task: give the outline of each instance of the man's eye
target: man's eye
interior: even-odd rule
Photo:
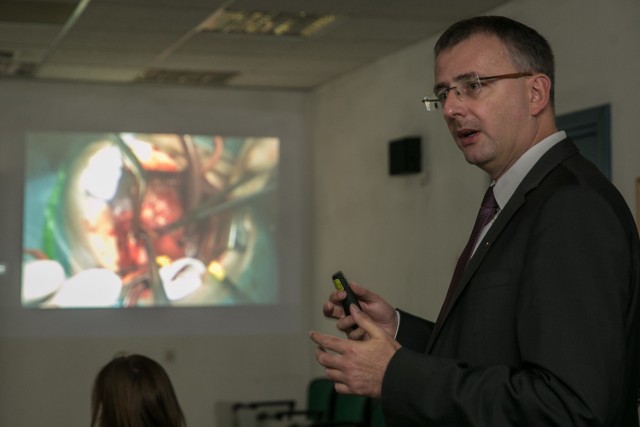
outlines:
[[[444,89],[437,91],[435,94],[437,98],[440,102],[444,102],[446,100],[449,89]]]
[[[473,81],[466,82],[464,86],[465,86],[465,90],[468,92],[475,92],[479,91],[482,87],[482,83],[477,80],[471,80]]]

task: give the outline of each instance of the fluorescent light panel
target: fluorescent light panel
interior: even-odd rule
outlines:
[[[336,20],[337,15],[310,14],[303,12],[295,13],[271,11],[257,11],[225,10],[208,25],[203,27],[204,31],[232,34],[261,35],[277,36],[310,37],[325,28]]]

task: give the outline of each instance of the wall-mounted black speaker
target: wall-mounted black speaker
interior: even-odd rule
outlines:
[[[422,161],[421,146],[421,139],[418,135],[395,140],[389,142],[389,174],[394,175],[413,174],[421,172]]]

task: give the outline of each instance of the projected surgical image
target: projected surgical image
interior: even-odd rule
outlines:
[[[152,133],[38,133],[27,134],[23,227],[22,306],[51,309],[63,308],[249,305],[276,303],[278,296],[277,246],[276,242],[279,139],[270,137],[228,137],[224,136]]]

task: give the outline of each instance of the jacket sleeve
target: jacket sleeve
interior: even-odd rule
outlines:
[[[432,332],[434,327],[434,323],[411,314],[402,310],[398,309],[400,316],[400,325],[395,339],[404,347],[411,349],[418,352],[425,352]]]

